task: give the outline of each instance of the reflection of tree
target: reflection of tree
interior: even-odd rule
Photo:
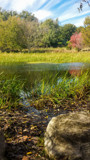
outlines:
[[[69,70],[69,72],[71,75],[78,76],[81,74],[81,69],[73,69],[72,66]]]

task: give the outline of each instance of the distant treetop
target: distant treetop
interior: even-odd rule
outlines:
[[[12,11],[6,10],[5,10],[0,7],[0,19],[4,20],[5,21],[9,19],[7,18],[14,16],[22,18],[20,19],[25,19],[29,21],[38,21],[38,19],[31,13],[27,11],[23,11],[20,13],[15,12],[17,11],[14,11],[10,10]]]

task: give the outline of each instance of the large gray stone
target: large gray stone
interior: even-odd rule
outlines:
[[[82,112],[76,112],[60,115],[56,117],[52,118],[48,125],[46,130],[44,142],[45,148],[46,153],[50,156],[49,157],[58,159],[60,160],[60,158],[65,158],[65,157],[69,160],[90,160],[90,114],[88,111]]]
[[[6,160],[4,156],[5,149],[5,145],[4,136],[1,130],[0,131],[0,160]]]

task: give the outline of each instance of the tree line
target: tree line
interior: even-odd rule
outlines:
[[[67,46],[68,42],[69,41],[71,36],[76,32],[79,33],[83,28],[83,35],[84,39],[87,39],[87,41],[89,41],[89,37],[88,40],[87,37],[88,31],[90,37],[90,17],[87,18],[85,23],[85,27],[77,28],[75,25],[71,24],[66,24],[63,26],[59,25],[58,19],[54,20],[50,19],[48,19],[43,22],[39,22],[37,18],[31,13],[27,11],[23,11],[20,13],[15,12],[17,11],[7,11],[0,8],[0,50],[4,52],[5,51],[9,52],[12,51],[21,51],[25,49],[27,49],[29,52],[32,47],[34,48],[39,47],[60,47]],[[89,25],[87,24],[88,22],[89,24]]]

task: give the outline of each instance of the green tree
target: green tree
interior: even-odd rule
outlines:
[[[82,32],[82,31],[84,27],[80,26],[81,27],[77,27],[76,32],[78,33]]]
[[[13,51],[17,51],[21,50],[26,47],[26,40],[24,34],[24,28],[22,27],[22,23],[20,19],[21,18],[17,18],[13,16],[14,17],[8,17],[10,18],[6,21],[3,21],[3,19],[0,23],[0,50],[5,51],[9,51],[7,52]]]
[[[54,22],[52,19],[49,19],[47,20],[42,23],[41,22],[40,28],[41,26],[42,38],[42,45],[45,47],[52,47],[50,46],[55,47],[58,45],[59,37],[58,39],[59,35],[59,26],[57,18]]]
[[[26,45],[28,50],[31,51],[29,50],[33,47],[38,47],[40,42],[40,34],[41,34],[39,30],[39,23],[35,21],[24,21],[25,25],[25,27],[24,34],[26,38]]]
[[[27,11],[22,11],[19,15],[20,18],[23,19],[27,20],[28,21],[36,21],[37,23],[38,20],[33,14]]]
[[[90,16],[88,16],[85,18],[84,25],[85,27],[90,26]]]
[[[68,40],[69,42],[70,38],[73,34],[74,33],[75,33],[77,28],[76,27],[75,25],[71,24],[65,24],[61,29],[61,34],[60,38],[62,39],[62,43],[65,47],[67,43]]]
[[[84,29],[82,31],[83,40],[85,45],[86,46],[90,47],[90,16],[89,16],[85,18],[84,25]]]
[[[0,20],[6,21],[6,19],[7,21],[9,17],[13,16],[17,16],[19,14],[15,11],[9,11],[3,10],[1,7],[0,10]]]
[[[15,11],[10,10],[12,11],[3,10],[1,7],[0,9],[0,19],[4,20],[4,21],[8,20],[9,17],[14,16],[22,18],[20,19],[25,19],[29,21],[38,21],[38,19],[31,13],[27,11],[23,11],[20,13],[18,13]]]

